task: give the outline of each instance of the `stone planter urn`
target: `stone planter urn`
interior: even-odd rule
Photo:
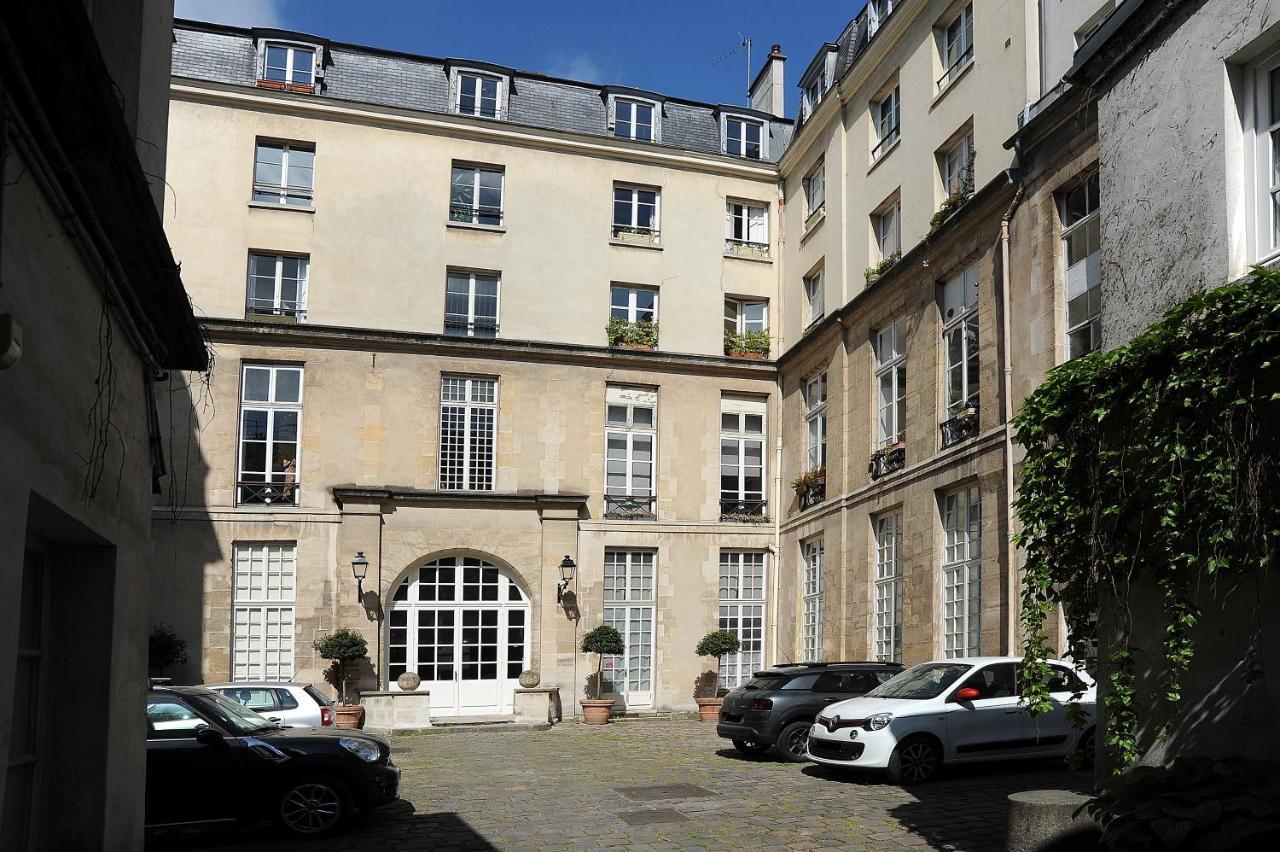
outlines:
[[[397,684],[402,691],[411,692],[417,690],[421,683],[421,678],[416,672],[406,671],[397,678]]]
[[[537,671],[531,670],[525,670],[520,673],[518,681],[521,687],[527,689],[531,689],[537,687],[540,682],[540,675]]]
[[[609,723],[615,699],[582,699],[580,703],[582,707],[584,722],[589,725],[603,725]]]
[[[366,709],[361,705],[340,705],[334,707],[335,726],[341,728],[362,728]]]
[[[698,697],[695,699],[697,703],[699,712],[699,717],[701,721],[717,721],[722,703],[724,698],[718,697]]]

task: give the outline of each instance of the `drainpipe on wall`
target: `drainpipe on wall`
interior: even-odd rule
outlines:
[[[1005,500],[1005,514],[1007,529],[1005,545],[1009,585],[1005,623],[1005,654],[1013,654],[1016,640],[1017,616],[1019,596],[1018,589],[1017,551],[1013,535],[1014,513],[1014,480],[1012,422],[1013,415],[1012,388],[1010,277],[1009,262],[1010,222],[1023,197],[1024,189],[1020,173],[1010,170],[1010,176],[1017,188],[1009,207],[1002,217],[1000,231],[1001,255],[1001,301],[1002,305],[1001,342],[1003,354],[1002,396],[1003,400]]]

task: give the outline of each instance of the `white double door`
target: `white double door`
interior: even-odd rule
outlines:
[[[430,691],[431,715],[438,716],[498,714],[513,712],[513,692],[525,659],[524,647],[527,624],[527,608],[460,607],[419,609],[412,614],[416,621],[415,653],[418,672],[423,676],[422,688]]]

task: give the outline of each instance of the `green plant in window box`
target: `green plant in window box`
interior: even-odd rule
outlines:
[[[972,197],[975,190],[974,177],[974,164],[977,150],[972,150],[970,154],[960,185],[944,199],[939,208],[931,218],[929,231],[927,236],[931,236],[957,210]]]
[[[902,257],[901,251],[899,250],[884,258],[878,263],[872,266],[867,267],[864,271],[864,276],[869,283],[873,281],[893,267]]]
[[[698,643],[694,652],[700,657],[712,657],[716,662],[715,673],[708,673],[701,678],[702,683],[711,685],[711,695],[694,696],[699,707],[700,718],[704,721],[714,721],[718,718],[719,710],[723,700],[718,687],[718,676],[720,661],[725,655],[739,652],[741,645],[739,638],[731,631],[721,629],[708,632]]]
[[[617,317],[611,317],[606,326],[606,333],[609,345],[615,347],[635,349],[656,349],[658,342],[658,323],[645,321],[630,322]]]
[[[738,332],[726,328],[724,335],[724,350],[726,354],[734,357],[747,358],[759,360],[767,358],[771,347],[771,336],[767,329]]]
[[[822,485],[825,485],[825,466],[822,466],[806,470],[792,480],[791,487],[798,493],[810,488]]]

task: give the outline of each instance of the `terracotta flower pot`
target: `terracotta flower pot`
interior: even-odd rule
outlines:
[[[583,710],[584,723],[590,725],[603,725],[609,723],[615,699],[583,699],[579,701]]]
[[[735,350],[730,352],[731,357],[750,360],[765,360],[765,354],[757,351]]]
[[[336,705],[334,709],[335,721],[335,726],[341,728],[362,728],[366,709],[361,705]]]
[[[698,706],[700,719],[702,721],[717,721],[723,700],[723,697],[697,697],[696,700]]]

